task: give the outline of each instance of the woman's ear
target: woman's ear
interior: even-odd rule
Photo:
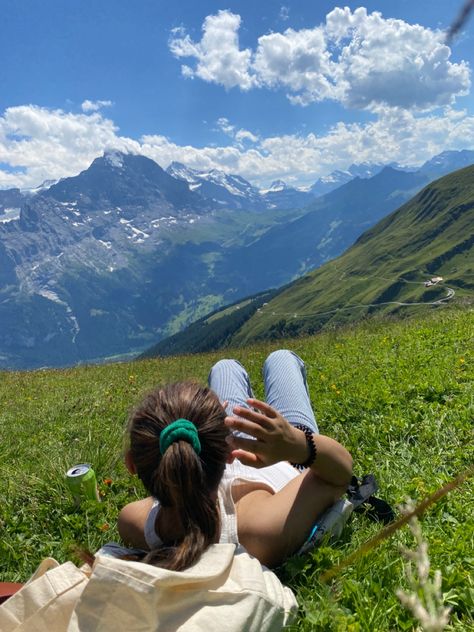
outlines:
[[[127,469],[132,475],[136,474],[136,468],[132,458],[131,451],[132,450],[127,450],[126,454],[125,455],[125,464]]]

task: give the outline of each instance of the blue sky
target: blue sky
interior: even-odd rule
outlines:
[[[243,0],[226,2],[181,0],[175,3],[153,0],[1,0],[0,15],[0,188],[37,186],[45,179],[75,175],[108,148],[145,154],[165,167],[174,159],[198,169],[217,168],[240,175],[263,186],[278,178],[303,187],[336,168],[346,168],[354,162],[393,162],[413,166],[446,149],[474,148],[474,107],[471,84],[474,49],[474,20],[467,21],[458,37],[446,47],[443,32],[458,15],[464,0],[387,0],[376,2],[354,2]]]

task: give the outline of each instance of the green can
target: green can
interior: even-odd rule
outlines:
[[[98,501],[100,501],[96,478],[94,471],[89,464],[78,464],[71,467],[66,473],[67,483],[77,505],[80,505],[82,501],[88,499]]]

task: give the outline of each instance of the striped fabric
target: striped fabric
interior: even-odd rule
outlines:
[[[292,424],[305,424],[314,432],[319,432],[311,404],[306,379],[306,372],[304,363],[300,357],[290,350],[279,350],[270,354],[264,363],[263,374],[266,401],[286,418]],[[217,362],[211,370],[208,379],[210,388],[218,395],[221,401],[228,401],[227,413],[231,415],[235,405],[246,406],[246,398],[254,397],[248,375],[245,369],[238,361],[230,359],[224,359]]]

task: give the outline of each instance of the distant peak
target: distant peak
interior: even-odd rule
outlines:
[[[284,190],[288,188],[288,186],[283,180],[279,179],[273,181],[270,186],[269,191],[280,191]]]
[[[191,184],[195,184],[200,175],[200,172],[188,167],[183,163],[176,161],[172,161],[169,165],[166,170],[168,174],[175,178],[183,180]]]

